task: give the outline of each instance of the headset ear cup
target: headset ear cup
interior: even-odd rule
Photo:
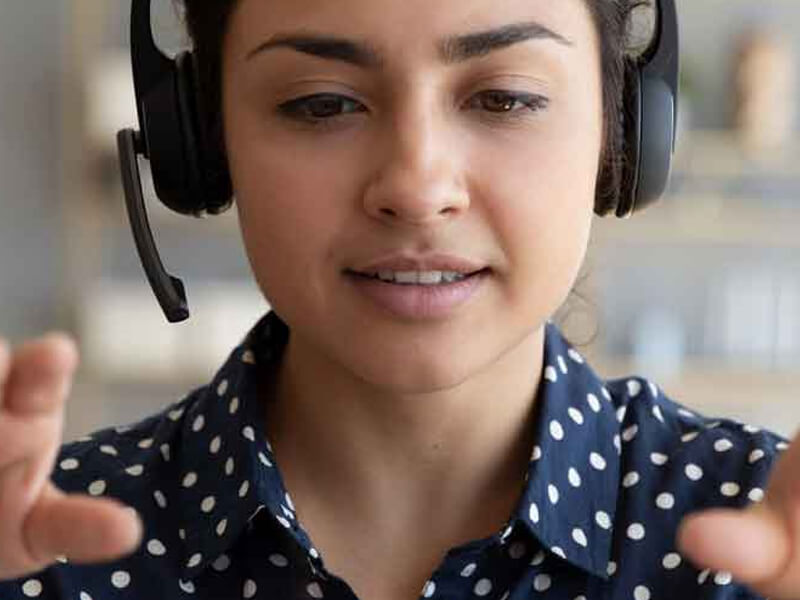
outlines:
[[[642,207],[637,205],[638,189],[641,169],[642,127],[642,103],[641,72],[635,61],[625,58],[625,92],[623,96],[622,116],[624,148],[622,154],[622,160],[620,180],[620,191],[615,213],[617,217],[625,218]]]
[[[675,116],[677,98],[666,80],[656,69],[645,66],[641,72],[641,106],[642,104],[639,168],[637,175],[634,210],[641,210],[660,200],[669,182],[675,135]]]
[[[213,214],[218,214],[228,209],[232,204],[232,187],[224,145],[222,125],[222,115],[210,110],[201,89],[198,60],[194,53],[189,53],[189,60],[193,81],[193,88],[198,117],[198,131],[203,150],[203,171],[208,191],[207,210]]]
[[[187,140],[193,147],[188,149],[187,154],[196,166],[199,186],[198,193],[202,199],[202,209],[212,214],[218,214],[228,209],[232,203],[232,187],[222,144],[221,131],[212,132],[209,127],[209,121],[212,115],[207,111],[200,85],[200,81],[196,56],[190,52],[184,52],[177,61],[181,74],[181,80],[185,94],[186,101],[187,121],[191,123],[191,136],[187,136]]]
[[[163,204],[172,210],[182,214],[192,212],[187,205],[187,199],[192,197],[188,190],[190,183],[189,165],[186,159],[185,125],[181,116],[178,74],[173,64],[168,71],[142,98],[142,129],[145,134],[153,182],[157,196]]]
[[[195,102],[195,96],[193,76],[187,58],[187,53],[182,53],[175,58],[176,78],[177,116],[181,126],[181,143],[183,151],[183,158],[186,170],[186,187],[181,191],[184,196],[183,206],[186,212],[200,215],[205,209],[205,187],[203,179],[203,155],[204,151],[199,134],[200,130]]]

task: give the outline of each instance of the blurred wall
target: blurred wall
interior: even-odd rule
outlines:
[[[61,155],[60,121],[62,36],[65,2],[3,1],[0,22],[0,209],[0,335],[11,337],[28,335],[33,331],[52,326],[60,319],[57,303],[59,280],[59,261],[62,231],[60,207]]]

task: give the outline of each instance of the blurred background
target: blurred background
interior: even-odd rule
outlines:
[[[578,288],[556,316],[562,330],[603,376],[639,374],[650,378],[675,400],[707,414],[734,417],[790,437],[800,425],[800,159],[800,4],[797,0],[678,0],[682,65],[678,139],[671,181],[662,202],[629,220],[595,219],[593,236]],[[149,220],[166,269],[186,283],[190,320],[169,325],[146,280],[130,231],[118,169],[115,136],[118,129],[136,126],[128,47],[129,1],[61,0],[57,2],[3,2],[0,27],[0,333],[15,345],[52,329],[68,330],[80,344],[81,363],[67,408],[65,441],[102,427],[133,422],[177,400],[207,382],[268,306],[255,284],[240,237],[235,207],[223,215],[201,219],[179,216],[155,201],[146,162],[141,162]],[[171,0],[157,0],[153,24],[158,42],[169,55],[189,46]],[[645,41],[649,15],[643,12],[632,35]]]

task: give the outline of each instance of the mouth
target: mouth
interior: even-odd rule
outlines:
[[[382,271],[378,273],[360,272],[348,269],[343,272],[354,290],[380,308],[396,317],[406,320],[430,320],[448,318],[464,305],[484,287],[492,272],[490,268],[486,267],[471,272],[445,271]]]
[[[349,269],[345,270],[343,274],[365,280],[377,281],[384,284],[410,286],[451,285],[459,283],[478,276],[488,275],[491,271],[489,266],[475,271],[463,273],[455,271],[383,271],[371,273],[360,272]]]

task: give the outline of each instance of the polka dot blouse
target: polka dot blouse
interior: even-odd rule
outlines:
[[[706,417],[669,399],[655,384],[641,377],[602,380],[551,322],[546,323],[545,366],[537,403],[535,442],[516,508],[494,535],[451,548],[419,591],[419,598],[520,600],[544,598],[576,600],[693,598],[739,600],[760,597],[726,573],[699,569],[676,550],[675,531],[685,513],[713,506],[741,507],[762,499],[771,468],[789,440],[731,419]],[[0,599],[100,600],[123,599],[307,599],[356,600],[347,582],[330,571],[299,519],[264,431],[262,413],[257,402],[257,376],[279,355],[289,335],[285,324],[271,311],[258,321],[210,382],[160,412],[130,426],[106,428],[62,446],[51,477],[64,491],[113,496],[138,510],[146,527],[142,544],[133,554],[113,562],[77,566],[64,557],[38,573],[0,583]]]

